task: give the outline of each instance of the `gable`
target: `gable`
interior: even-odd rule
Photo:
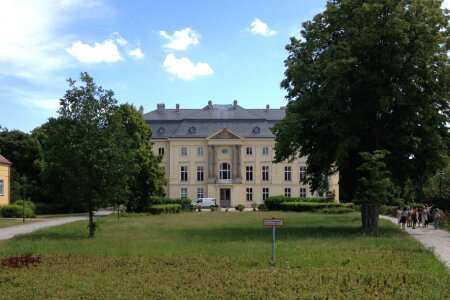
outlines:
[[[218,132],[215,133],[206,139],[241,139],[243,138],[234,133],[228,129],[226,128],[224,128]]]

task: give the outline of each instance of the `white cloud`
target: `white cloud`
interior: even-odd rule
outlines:
[[[450,9],[450,0],[444,0],[441,6],[443,8]]]
[[[163,63],[164,66],[168,72],[176,74],[179,78],[184,79],[191,79],[195,76],[200,75],[208,75],[214,73],[210,66],[206,63],[202,62],[198,62],[197,64],[193,64],[188,58],[184,57],[177,59],[173,53],[167,55]]]
[[[127,53],[134,58],[138,59],[142,59],[144,56],[144,55],[141,50],[140,48],[135,48],[137,49],[131,50]]]
[[[166,48],[172,50],[184,50],[190,45],[196,45],[199,43],[199,39],[201,35],[197,33],[188,27],[179,31],[175,31],[172,36],[168,35],[164,30],[159,32],[161,36],[170,41],[162,46]]]
[[[251,28],[249,29],[252,33],[256,34],[260,34],[267,37],[268,36],[270,36],[276,34],[276,31],[269,29],[269,27],[263,22],[257,18],[255,18],[255,19],[251,24]]]
[[[55,0],[51,1],[45,0],[0,0],[0,76],[14,77],[28,80],[34,83],[55,82],[55,72],[70,65],[70,59],[64,50],[70,43],[69,36],[60,34],[61,30],[69,23],[80,20],[78,16],[91,17],[97,14],[101,5],[98,1],[82,0]]]
[[[80,41],[73,43],[71,47],[66,49],[68,53],[76,57],[80,62],[87,63],[110,62],[114,62],[120,60],[121,58],[119,51],[116,45],[113,40],[106,40],[101,44],[96,42],[94,47],[87,44],[84,44]]]

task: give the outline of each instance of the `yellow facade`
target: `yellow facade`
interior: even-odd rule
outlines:
[[[9,205],[10,203],[10,164],[0,162],[0,206]]]
[[[180,138],[154,139],[153,151],[157,154],[164,153],[162,165],[165,169],[168,182],[166,189],[167,196],[173,198],[186,197],[193,200],[198,198],[200,189],[202,189],[204,198],[216,198],[216,203],[223,207],[229,206],[233,207],[239,204],[250,207],[252,203],[262,204],[264,196],[285,195],[288,190],[293,198],[302,196],[311,197],[316,196],[311,193],[309,186],[302,183],[300,179],[301,167],[306,167],[306,158],[301,158],[289,163],[273,163],[275,142],[273,138],[250,139],[242,137],[228,129],[224,129],[206,138]],[[330,191],[334,193],[336,201],[339,201],[338,173],[329,178]],[[221,180],[220,166],[225,163],[230,166],[230,179]],[[181,170],[187,166],[187,178],[182,179]],[[198,178],[198,167],[203,167],[203,178]],[[263,178],[263,166],[268,171],[267,178]],[[249,146],[252,154],[247,154]],[[250,178],[246,176],[252,170]]]

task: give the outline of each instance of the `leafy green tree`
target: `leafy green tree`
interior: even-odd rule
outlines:
[[[126,150],[125,143],[127,142],[125,130],[117,113],[117,102],[112,91],[98,87],[87,73],[81,73],[81,81],[83,85],[77,86],[72,79],[68,79],[70,88],[60,102],[59,117],[50,119],[47,123],[43,125],[46,135],[43,141],[47,168],[48,179],[53,178],[57,184],[53,184],[55,190],[53,192],[64,198],[70,198],[87,206],[89,214],[89,221],[90,237],[94,237],[95,225],[93,218],[94,210],[110,204],[113,199],[126,198],[128,187],[128,182],[133,170],[128,166],[131,160]]]
[[[143,211],[147,206],[151,196],[165,196],[164,187],[167,183],[164,168],[160,166],[162,156],[155,155],[151,148],[153,144],[150,140],[152,134],[152,130],[145,122],[140,111],[137,110],[133,105],[127,104],[122,104],[119,108],[118,113],[121,119],[126,132],[128,152],[132,155],[132,162],[134,173],[129,182],[129,198],[127,203],[119,203],[127,205],[127,209],[133,211]]]
[[[329,175],[339,170],[341,199],[348,201],[355,199],[355,192],[362,189],[361,174],[357,169],[365,161],[358,153],[384,149],[391,153],[385,163],[394,184],[403,188],[408,180],[419,186],[445,164],[450,142],[450,137],[447,125],[449,121],[450,78],[448,50],[450,45],[448,12],[440,8],[442,0],[336,0],[328,2],[326,10],[303,24],[302,39],[292,37],[290,44],[286,46],[289,56],[285,61],[286,71],[281,87],[287,90],[288,105],[285,119],[275,125],[273,131],[276,135],[276,162],[307,155],[307,179],[313,190],[318,189]]]

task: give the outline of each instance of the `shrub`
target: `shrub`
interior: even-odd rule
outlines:
[[[240,204],[236,206],[235,207],[235,208],[237,211],[242,212],[243,211],[245,207],[241,204]]]
[[[35,204],[31,201],[27,200],[26,199],[25,204],[26,209],[27,207],[31,209],[34,213],[35,209]],[[23,204],[23,200],[18,200],[16,201],[11,205],[21,206],[22,208]]]
[[[8,206],[4,206],[0,207],[0,215],[5,218],[19,218],[23,216],[23,206],[13,205],[6,205]],[[25,207],[25,217],[28,218],[35,218],[36,216],[34,212],[28,207]]]
[[[382,215],[392,216],[393,217],[397,217],[397,212],[398,206],[381,205],[380,208],[379,213]]]
[[[257,203],[253,202],[251,205],[253,209],[253,211],[256,211],[256,209],[258,205]]]
[[[341,207],[353,209],[355,204],[351,203],[325,203],[303,202],[284,202],[280,204],[280,206],[282,210],[293,211],[316,211],[320,209]]]
[[[356,211],[355,210],[348,207],[335,207],[331,208],[325,208],[318,210],[319,213],[328,214],[343,214],[348,213]]]
[[[85,208],[85,205],[78,204],[74,207],[70,207],[69,205],[62,203],[44,203],[38,202],[36,203],[35,204],[35,212],[37,215],[48,214],[54,214],[75,213],[83,213],[88,211],[87,205]]]
[[[282,209],[281,207],[281,203],[288,202],[301,202],[306,203],[304,202],[315,203],[335,203],[333,199],[332,198],[320,197],[296,197],[276,196],[272,196],[265,199],[264,202],[268,210],[278,210]]]
[[[265,204],[266,203],[262,203],[258,205],[258,210],[262,211],[267,210],[267,208]]]
[[[150,213],[152,214],[171,213],[179,213],[181,210],[181,205],[179,204],[158,204],[156,205],[152,205],[150,208]]]

